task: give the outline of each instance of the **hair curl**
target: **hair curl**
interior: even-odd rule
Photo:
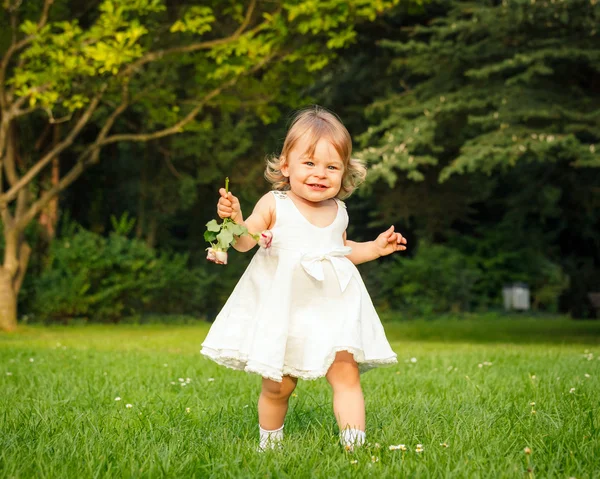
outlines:
[[[306,153],[309,157],[313,155],[318,141],[323,138],[327,138],[333,145],[343,162],[344,169],[341,188],[337,195],[338,199],[344,199],[350,196],[355,189],[365,180],[367,172],[366,168],[360,160],[351,158],[352,144],[350,135],[337,115],[319,106],[314,106],[299,111],[293,118],[290,127],[286,136],[281,154],[272,156],[267,158],[264,176],[272,185],[274,189],[284,191],[290,189],[289,179],[283,175],[281,168],[290,152],[297,143],[299,139],[305,135],[309,135],[308,142],[309,146]]]

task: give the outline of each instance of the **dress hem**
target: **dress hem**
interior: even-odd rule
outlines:
[[[281,370],[253,360],[232,350],[219,350],[204,346],[200,352],[205,356],[219,364],[231,369],[244,371],[258,374],[263,377],[277,382],[281,382],[283,376],[290,376],[305,380],[315,380],[325,376],[333,363],[337,352],[343,351],[347,351],[353,354],[354,358],[358,365],[360,374],[378,366],[392,365],[397,363],[397,354],[384,358],[364,359],[364,351],[358,348],[342,346],[332,348],[326,358],[321,369],[317,370],[303,370],[284,364]]]

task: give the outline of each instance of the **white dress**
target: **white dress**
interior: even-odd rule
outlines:
[[[397,359],[388,342],[382,325],[359,273],[354,264],[346,256],[352,250],[344,245],[342,236],[348,225],[348,215],[343,202],[337,199],[338,211],[333,223],[326,227],[318,227],[309,222],[300,212],[286,192],[273,191],[276,203],[276,223],[272,229],[273,239],[270,248],[259,248],[225,305],[216,318],[202,346],[201,353],[218,363],[231,368],[256,373],[276,381],[281,381],[284,374],[304,379],[314,379],[325,376],[338,351],[348,351],[353,354],[361,372],[379,365],[396,363]]]

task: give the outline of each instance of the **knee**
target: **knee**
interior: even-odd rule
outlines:
[[[360,374],[358,366],[351,353],[344,352],[345,354],[338,353],[334,362],[330,368],[326,376],[329,383],[334,390],[339,389],[354,389],[360,387]]]
[[[263,379],[262,386],[262,394],[267,397],[271,399],[278,400],[286,400],[290,397],[294,390],[296,386],[296,380],[293,379],[287,376],[283,377],[281,382],[278,382],[267,379]]]

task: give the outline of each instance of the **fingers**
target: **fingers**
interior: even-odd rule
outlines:
[[[383,234],[387,236],[387,243],[393,246],[395,251],[401,251],[406,250],[406,246],[407,242],[406,238],[400,233],[394,231],[394,227],[393,225]]]
[[[227,192],[224,188],[220,188],[219,191],[220,196],[217,207],[217,213],[220,218],[224,218],[231,217],[232,219],[236,216],[240,209],[239,201],[231,192]]]

